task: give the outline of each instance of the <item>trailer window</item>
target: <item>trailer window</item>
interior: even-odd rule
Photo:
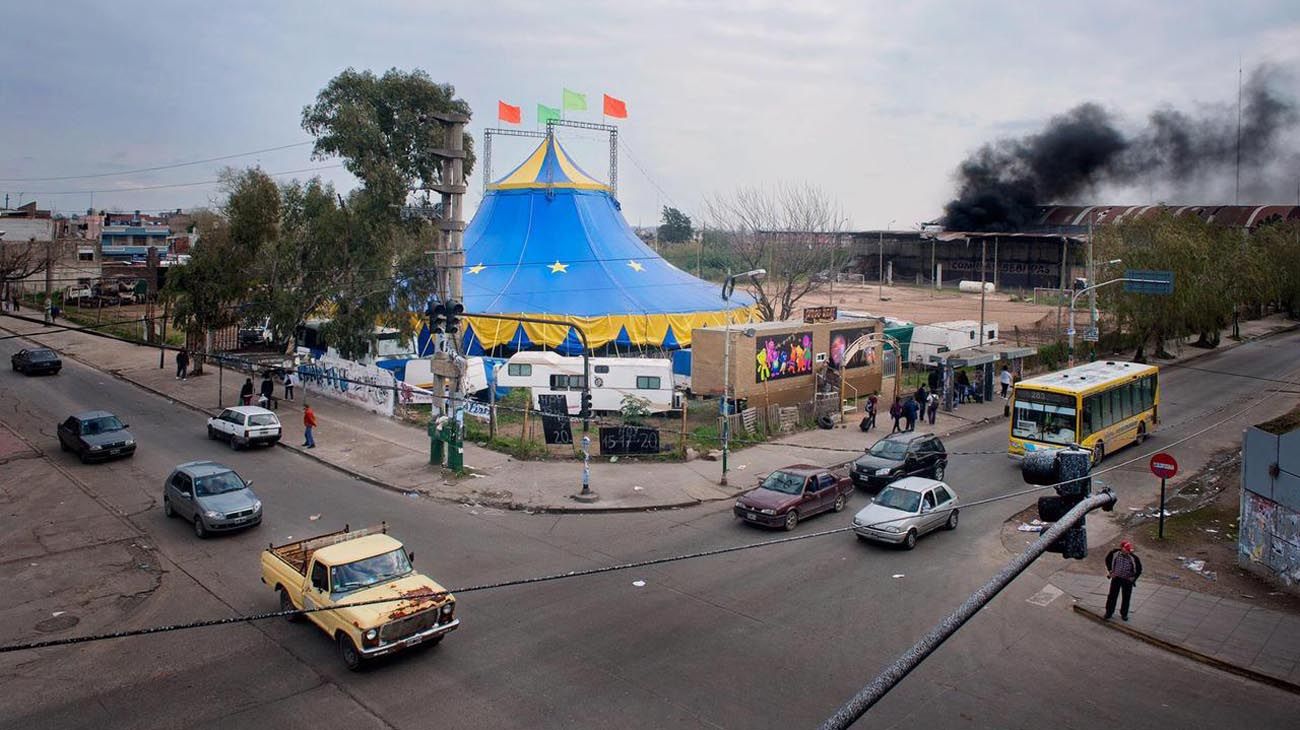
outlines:
[[[637,376],[636,383],[636,388],[646,390],[658,390],[661,386],[661,378],[657,376]]]
[[[594,365],[594,371],[598,374],[606,374],[610,372],[610,369],[608,365]]]
[[[532,368],[531,364],[515,363],[508,363],[507,370],[509,376],[524,377],[532,376]]]
[[[579,375],[560,375],[550,375],[550,388],[553,390],[583,390],[583,376]]]

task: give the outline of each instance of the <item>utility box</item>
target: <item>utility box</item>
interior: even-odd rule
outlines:
[[[1238,562],[1241,567],[1278,584],[1290,592],[1300,595],[1300,408],[1279,418],[1246,429],[1243,435],[1242,468],[1242,484],[1238,539]]]

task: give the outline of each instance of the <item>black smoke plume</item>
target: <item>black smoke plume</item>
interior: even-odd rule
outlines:
[[[1174,196],[1198,196],[1186,203],[1213,204],[1206,196],[1228,198],[1220,202],[1233,202],[1238,148],[1237,105],[1205,107],[1194,113],[1165,108],[1150,114],[1145,127],[1135,133],[1126,133],[1113,115],[1091,101],[1050,119],[1043,130],[1017,139],[1003,139],[981,146],[957,169],[958,196],[945,207],[945,226],[950,230],[1017,230],[1030,224],[1039,216],[1038,205],[1077,203],[1100,190],[1136,186]],[[1300,119],[1295,101],[1277,93],[1289,76],[1275,67],[1263,66],[1254,70],[1242,89],[1240,151],[1243,203],[1247,195],[1261,203],[1289,199],[1294,192],[1294,168],[1295,149],[1287,144]],[[1272,197],[1273,201],[1258,200],[1261,196]]]

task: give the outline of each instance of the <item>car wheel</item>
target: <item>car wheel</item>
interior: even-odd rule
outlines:
[[[217,434],[214,428],[210,424],[207,428],[207,435],[209,440],[217,440]]]
[[[237,451],[241,449],[242,447],[238,436],[232,434],[229,437],[229,445],[231,449]]]
[[[935,465],[932,471],[933,477],[936,481],[943,481],[945,473],[945,464],[940,463]]]
[[[199,539],[203,539],[207,537],[208,533],[201,516],[196,516],[194,520],[194,533]]]
[[[845,508],[847,500],[845,496],[841,494],[836,499],[833,506],[833,512],[841,512]]]
[[[69,448],[61,437],[59,439],[60,450],[63,452],[67,452],[71,450]]]
[[[946,530],[955,530],[958,525],[959,517],[959,510],[954,510],[949,513],[948,518],[944,526]]]
[[[163,502],[163,507],[164,515],[168,518],[174,517],[175,513],[172,504],[168,498],[164,497]]]
[[[89,453],[86,451],[78,451],[78,457],[82,464],[88,464],[90,461]]]
[[[362,663],[362,658],[360,653],[356,648],[350,637],[343,633],[339,633],[337,641],[340,655],[345,665],[349,670],[354,671],[360,670]]]
[[[1140,422],[1138,428],[1136,439],[1136,444],[1140,445],[1144,443],[1147,438],[1147,431],[1145,422]]]
[[[907,533],[904,542],[902,543],[903,549],[910,550],[915,547],[917,540],[917,533],[915,529],[910,529]]]
[[[798,524],[799,518],[797,511],[791,510],[787,515],[783,526],[785,531],[793,531]]]
[[[1094,447],[1093,452],[1092,465],[1094,466],[1101,463],[1105,455],[1105,448],[1103,442],[1098,442]]]
[[[863,542],[868,541],[866,537],[860,534],[855,533],[855,536],[858,541],[862,541]]]
[[[280,607],[280,611],[285,612],[298,610],[291,600],[286,589],[281,588],[279,592]],[[289,623],[299,623],[302,619],[304,615],[295,613],[284,617]]]

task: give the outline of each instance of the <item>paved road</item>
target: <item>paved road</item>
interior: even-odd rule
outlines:
[[[327,640],[308,626],[276,622],[164,635],[0,658],[0,725],[30,727],[280,726],[285,727],[790,727],[816,724],[999,566],[1006,556],[997,533],[1004,518],[1034,500],[1028,496],[963,513],[960,530],[927,537],[912,553],[870,546],[841,535],[648,569],[460,596],[461,630],[434,649],[395,659],[357,675],[345,671]],[[58,378],[32,379],[0,372],[0,418],[49,450],[54,422],[73,410],[103,406],[130,422],[143,447],[132,461],[85,467],[52,448],[51,459],[144,533],[166,572],[161,585],[127,620],[135,626],[274,609],[275,598],[258,580],[258,551],[269,541],[383,520],[416,552],[417,566],[453,587],[775,537],[732,521],[727,504],[651,514],[564,516],[505,513],[413,499],[366,485],[279,448],[236,453],[206,439],[200,416],[73,361]],[[1217,727],[1236,720],[1243,705],[1259,727],[1290,727],[1300,707],[1300,698],[1215,672],[1116,635],[1070,614],[1063,599],[1042,608],[1025,602],[1060,561],[1053,555],[1019,580],[873,712],[872,726],[922,725],[988,727],[1094,726]],[[1164,383],[1166,427],[1155,447],[1209,424],[1271,384],[1241,376],[1277,377],[1293,368],[1300,335],[1293,333],[1197,361],[1198,370],[1168,370]],[[264,525],[253,532],[197,542],[186,525],[163,518],[157,502],[161,481],[173,464],[196,457],[223,460],[251,479],[268,507]],[[954,456],[948,477],[966,500],[1022,489],[1017,471],[1004,455]],[[1006,434],[993,428],[952,439],[953,452],[1001,451]],[[1131,468],[1111,475],[1123,498],[1138,500],[1150,484]],[[843,525],[866,498],[858,497],[846,513],[808,520],[800,532]],[[17,349],[18,341],[2,341],[0,358]]]

